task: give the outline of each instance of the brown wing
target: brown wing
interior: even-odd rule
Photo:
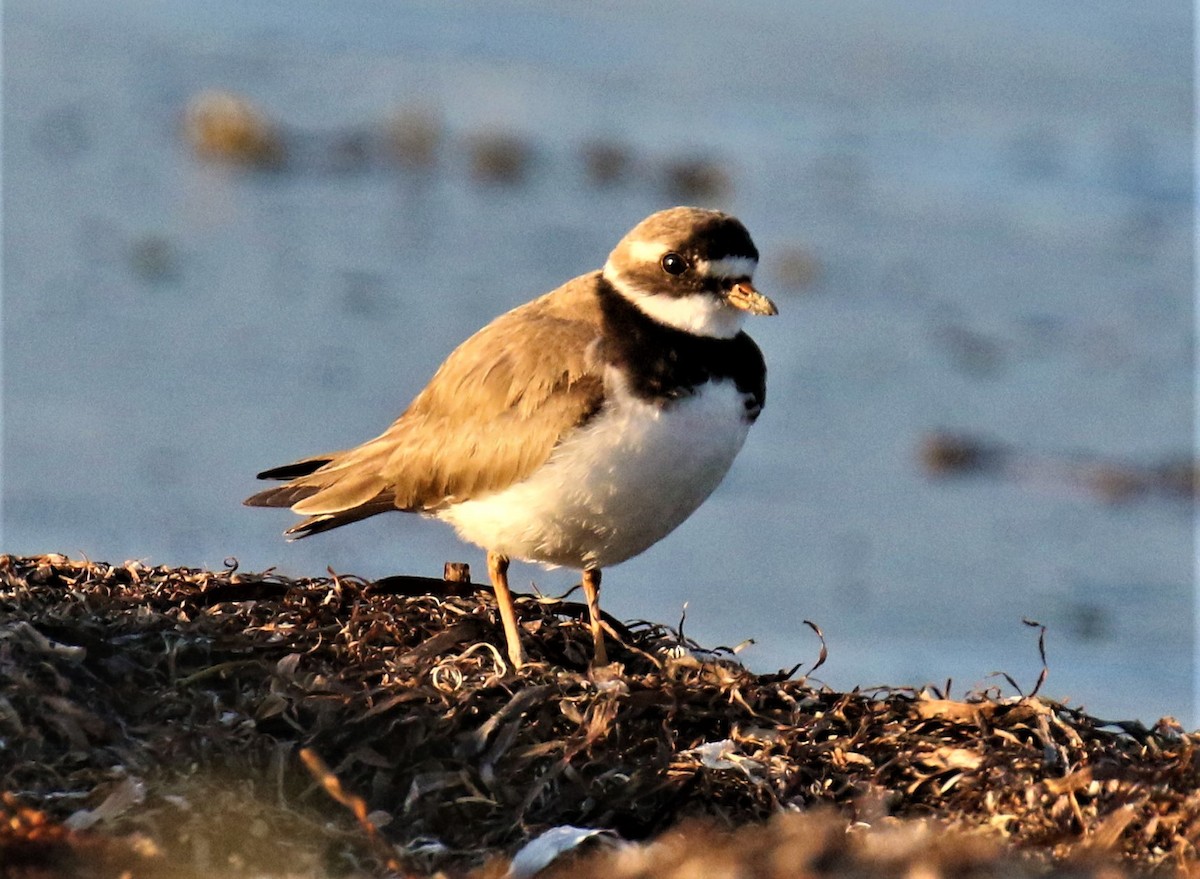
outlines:
[[[602,373],[590,356],[599,333],[600,315],[594,291],[598,273],[578,278],[555,291],[499,317],[459,346],[405,411],[381,436],[352,449],[311,458],[258,474],[262,478],[286,479],[286,484],[254,495],[245,502],[257,506],[287,506],[309,518],[288,531],[303,536],[392,509],[428,511],[505,487],[523,479],[544,462],[562,435],[588,419],[599,407],[603,394]]]

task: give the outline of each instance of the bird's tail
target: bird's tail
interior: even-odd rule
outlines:
[[[346,453],[340,452],[311,457],[260,472],[256,478],[267,480],[282,480],[285,484],[266,489],[251,496],[243,502],[246,506],[269,507],[287,507],[307,518],[287,530],[284,534],[296,539],[351,523],[395,508],[393,495],[373,468],[351,467]]]

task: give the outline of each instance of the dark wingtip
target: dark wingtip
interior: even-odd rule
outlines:
[[[278,490],[273,489],[257,493],[243,500],[242,505],[250,507],[271,507],[285,505],[274,498],[278,497]]]
[[[296,540],[329,530],[347,522],[335,516],[314,516],[306,519],[287,529],[283,534],[290,540]]]
[[[244,505],[254,507],[289,507],[317,492],[317,488],[313,486],[282,485],[259,492],[243,500]]]
[[[256,474],[256,478],[262,480],[290,480],[299,477],[309,475],[330,462],[333,458],[315,458],[294,462],[289,464],[267,469]]]
[[[308,536],[313,532],[311,528],[306,526],[302,523],[301,525],[292,527],[285,530],[283,534],[288,541],[298,540]]]

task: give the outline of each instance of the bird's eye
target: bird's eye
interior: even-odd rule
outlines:
[[[669,252],[661,258],[661,265],[664,271],[672,275],[681,275],[687,270],[688,266],[687,260],[679,254],[674,252]]]

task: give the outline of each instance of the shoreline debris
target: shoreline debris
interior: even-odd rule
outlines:
[[[1108,722],[1037,695],[1002,697],[994,689],[951,701],[930,688],[837,692],[802,678],[754,674],[726,655],[707,653],[664,625],[630,622],[612,652],[616,666],[590,671],[590,629],[564,602],[526,595],[516,600],[531,662],[516,673],[506,666],[495,603],[486,591],[464,594],[463,583],[391,590],[349,575],[291,579],[274,572],[213,571],[8,555],[0,557],[0,781],[10,828],[0,833],[0,859],[21,843],[22,826],[59,827],[62,844],[102,838],[127,848],[140,839],[158,862],[235,875],[380,875],[482,870],[552,827],[603,829],[631,842],[678,839],[679,827],[704,826],[696,840],[790,838],[785,814],[835,816],[839,829],[920,823],[984,838],[1006,857],[1061,864],[1088,856],[1136,870],[1195,869],[1200,835],[1200,736],[1173,723]],[[67,830],[74,814],[87,815],[87,830]],[[633,857],[622,847],[587,857]]]

